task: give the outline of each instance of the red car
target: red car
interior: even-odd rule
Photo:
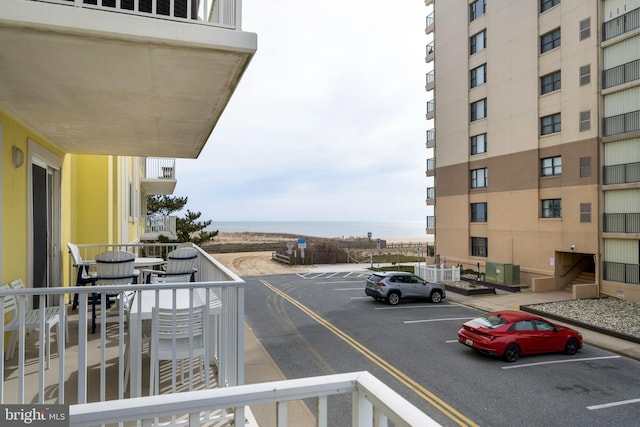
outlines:
[[[493,312],[464,323],[457,333],[459,342],[476,350],[483,353],[501,356],[508,362],[515,362],[520,355],[553,352],[563,352],[569,355],[574,355],[582,346],[582,335],[577,331],[570,328],[552,323],[536,315],[514,310],[506,310]]]

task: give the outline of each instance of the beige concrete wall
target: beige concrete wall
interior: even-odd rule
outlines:
[[[436,103],[435,126],[438,135],[435,148],[436,165],[435,180],[436,251],[449,260],[471,266],[488,261],[507,262],[520,265],[522,283],[537,283],[537,288],[554,289],[559,285],[547,277],[555,273],[556,252],[569,252],[573,244],[579,253],[598,254],[599,188],[598,89],[599,21],[596,1],[564,0],[561,5],[542,14],[538,14],[538,2],[501,2],[498,7],[488,4],[486,16],[469,23],[467,2],[441,2],[436,5],[436,82],[435,87]],[[562,85],[561,91],[539,96],[539,76],[561,69]],[[539,117],[558,112],[562,115],[562,132],[539,137]],[[560,26],[562,33],[561,48],[539,55],[539,36]],[[562,176],[540,177],[540,159],[562,155]],[[541,199],[562,198],[562,218],[541,219]],[[487,97],[488,118],[469,123],[469,103]],[[488,134],[488,153],[470,156],[469,137],[484,132]],[[470,241],[472,237],[488,237],[489,256],[485,259],[470,256]],[[469,56],[469,36],[487,28],[487,49]],[[488,188],[470,189],[470,169],[488,167]],[[470,224],[470,203],[488,202],[488,222]],[[469,89],[469,70],[487,63],[487,84]],[[579,21],[591,15],[591,38],[579,41]],[[579,132],[579,115],[580,111],[591,111],[591,130]],[[591,82],[583,87],[579,83],[579,67],[591,63]],[[591,203],[591,223],[580,222],[580,204]],[[580,177],[580,161],[581,157],[591,157],[591,175]]]

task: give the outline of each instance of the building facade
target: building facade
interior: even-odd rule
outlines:
[[[426,229],[435,233],[436,251],[450,262],[474,269],[489,262],[519,266],[520,282],[535,290],[572,289],[576,298],[604,294],[640,302],[640,0],[545,0],[518,2],[476,0],[460,2],[426,1],[433,10],[430,27],[427,19],[427,34],[432,34],[431,51],[427,48],[427,61],[433,67],[432,106],[433,128],[427,132],[427,147],[433,150],[432,169],[426,174],[433,176],[432,198],[426,197],[435,212]]]

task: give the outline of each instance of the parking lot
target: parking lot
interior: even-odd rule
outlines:
[[[515,420],[527,420],[526,425],[625,425],[634,423],[640,403],[640,362],[588,345],[574,356],[554,354],[523,357],[513,364],[500,359],[479,354],[457,342],[456,333],[462,323],[482,312],[461,303],[459,296],[448,294],[448,299],[439,304],[420,301],[403,301],[396,306],[389,306],[364,295],[364,282],[369,273],[360,271],[316,272],[247,278],[246,308],[247,322],[287,378],[294,378],[360,370],[368,370],[444,425],[513,425]],[[335,425],[342,425],[343,417],[350,416],[338,410],[331,414]]]

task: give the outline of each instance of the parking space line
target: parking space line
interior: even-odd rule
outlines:
[[[406,309],[425,308],[429,309],[434,308],[441,308],[454,307],[459,308],[459,306],[447,304],[440,304],[436,305],[426,305],[404,306],[381,307],[374,308],[374,310],[385,310]]]
[[[334,325],[326,319],[289,295],[274,286],[265,280],[259,279],[261,283],[283,299],[289,302],[294,306],[331,332],[337,337],[349,345],[355,350],[414,392],[420,397],[439,411],[457,425],[464,427],[478,427],[478,424],[473,421],[454,408],[441,398],[417,382],[407,374],[397,368],[389,362]]]
[[[640,398],[636,399],[632,399],[623,401],[613,402],[597,405],[587,406],[587,409],[591,410],[595,410],[604,409],[616,406],[620,406],[629,404],[638,403],[640,402]]]
[[[352,290],[362,291],[362,288],[360,287],[356,287],[358,288],[335,288],[331,290],[338,291],[354,291]]]
[[[444,342],[448,344],[451,343],[457,343],[460,341],[458,340],[447,340]]]
[[[464,320],[473,319],[473,317],[461,317],[457,318],[447,318],[433,319],[413,320],[409,321],[405,321],[402,323],[409,324],[415,323],[436,322],[443,321]]]
[[[368,299],[371,297],[365,296],[361,296],[357,297],[351,297],[350,299],[354,300],[355,299]]]
[[[551,361],[517,365],[504,366],[500,369],[514,369],[526,367],[530,367],[534,366],[551,364],[568,363],[582,362],[584,361],[599,360],[620,358],[622,356],[615,355],[613,356],[605,356],[599,357],[571,359]]]

